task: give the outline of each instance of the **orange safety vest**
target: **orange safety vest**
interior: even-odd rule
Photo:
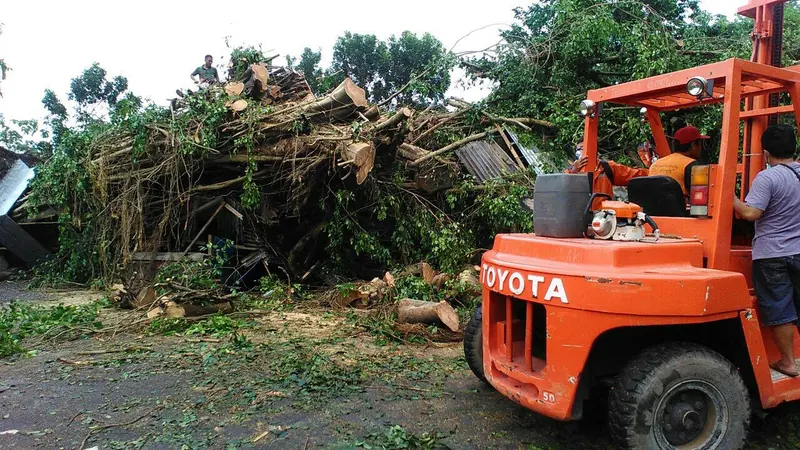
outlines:
[[[688,188],[691,180],[690,166],[697,161],[680,153],[673,153],[665,157],[659,159],[650,167],[649,176],[669,176],[678,182],[685,196],[689,194]]]

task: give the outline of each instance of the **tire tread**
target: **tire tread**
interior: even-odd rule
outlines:
[[[632,449],[639,448],[639,435],[635,430],[637,423],[637,406],[644,397],[646,388],[654,379],[658,368],[677,359],[688,359],[714,360],[730,367],[733,382],[731,386],[726,386],[724,390],[740,395],[745,399],[746,411],[743,411],[743,423],[745,431],[749,428],[750,418],[749,393],[737,370],[726,358],[706,347],[690,343],[670,343],[656,346],[646,350],[628,364],[617,377],[609,394],[609,407],[608,422],[610,435],[621,447]],[[744,436],[742,440],[736,448],[741,448],[744,444]]]

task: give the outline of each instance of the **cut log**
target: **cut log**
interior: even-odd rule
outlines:
[[[423,157],[430,153],[429,151],[420,147],[406,143],[402,143],[398,148],[397,155],[405,159],[410,161],[414,161]]]
[[[450,280],[451,276],[447,273],[440,273],[435,276],[434,277],[431,283],[434,287],[439,288],[441,288],[446,282]]]
[[[354,143],[344,147],[342,154],[343,160],[350,162],[356,175],[357,184],[360,185],[364,182],[374,166],[375,155],[376,153],[373,143]]]
[[[457,166],[454,171],[449,165],[437,165],[418,171],[415,177],[414,184],[415,189],[421,190],[428,194],[432,194],[452,188],[458,175]]]
[[[400,123],[404,122],[412,117],[413,113],[409,108],[404,107],[397,111],[393,116],[386,120],[375,125],[374,130],[376,133],[384,130],[393,129],[399,125]]]
[[[433,280],[436,275],[436,271],[426,262],[421,262],[420,264],[421,272],[423,279],[427,284],[432,284]]]
[[[226,103],[226,104],[230,109],[236,112],[240,112],[246,109],[248,105],[247,101],[242,99],[238,100]]]
[[[327,119],[345,120],[354,116],[357,111],[369,107],[365,91],[354,83],[350,78],[346,78],[339,86],[326,96],[310,104],[303,109],[303,113],[314,120],[319,121]]]
[[[366,111],[362,114],[370,121],[373,122],[377,122],[380,118],[380,111],[378,107],[376,106],[372,106]]]
[[[225,88],[226,93],[231,96],[238,96],[243,92],[244,88],[244,83],[239,81],[235,81],[227,84]]]
[[[459,320],[456,312],[445,300],[437,303],[406,298],[398,301],[398,321],[401,323],[421,323],[425,324],[442,323],[453,332],[457,332],[459,328]]]
[[[206,306],[201,306],[190,304],[178,304],[172,301],[168,301],[163,307],[163,316],[170,318],[194,317],[208,315],[218,313],[227,313],[232,311],[232,307],[229,301]]]
[[[132,302],[132,306],[135,308],[138,308],[151,305],[155,302],[156,298],[156,294],[153,288],[149,286],[140,289],[136,296]]]
[[[387,284],[388,287],[393,288],[395,287],[395,279],[394,277],[391,273],[387,271],[384,276],[384,280]]]
[[[258,64],[254,64],[251,66],[254,77],[260,82],[260,88],[262,92],[267,89],[268,77],[268,72],[265,66]]]
[[[353,165],[360,167],[374,161],[370,161],[370,156],[374,156],[372,143],[362,143],[354,143],[347,146],[343,149],[343,159],[347,161],[353,161]]]
[[[474,269],[466,269],[459,274],[457,280],[462,283],[469,289],[469,293],[477,296],[481,294],[482,288],[477,274],[478,272]]]

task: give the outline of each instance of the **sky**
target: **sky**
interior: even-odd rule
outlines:
[[[266,55],[280,54],[279,64],[286,55],[298,56],[306,46],[323,52],[323,65],[330,62],[331,50],[337,38],[346,31],[374,34],[383,39],[407,30],[417,33],[431,32],[450,49],[458,42],[455,51],[480,50],[498,42],[498,30],[513,23],[513,8],[530,5],[531,0],[405,0],[401,2],[380,0],[349,0],[345,2],[325,0],[211,2],[207,1],[145,0],[123,2],[112,0],[53,0],[21,1],[5,0],[0,3],[0,23],[4,24],[0,42],[0,57],[13,69],[1,84],[0,113],[7,119],[41,118],[45,113],[40,101],[45,89],[52,89],[65,102],[70,80],[97,61],[111,76],[123,75],[129,79],[129,90],[162,105],[175,95],[175,89],[191,87],[190,73],[203,62],[204,54],[213,54],[216,64],[225,64],[230,51],[225,44],[226,36],[232,47],[243,44],[261,46]],[[455,73],[449,94],[474,101],[485,95],[486,88],[464,88],[461,84],[463,74]],[[747,0],[701,0],[703,7],[711,12],[730,15]]]

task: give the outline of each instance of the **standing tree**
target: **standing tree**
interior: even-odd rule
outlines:
[[[83,123],[99,120],[106,112],[111,112],[116,105],[121,96],[128,88],[127,78],[118,75],[111,80],[107,79],[107,72],[98,63],[94,63],[78,77],[72,79],[70,92],[68,96],[69,100],[75,101],[77,105],[77,119]]]
[[[323,80],[323,72],[319,65],[321,60],[321,51],[314,52],[311,48],[306,47],[302,53],[299,60],[294,68],[303,74],[310,87],[315,93],[320,91],[320,84]],[[294,60],[290,58],[292,64]]]
[[[380,98],[385,89],[382,75],[387,72],[389,55],[387,46],[374,35],[365,35],[346,32],[344,36],[339,37],[333,48],[333,58],[332,65],[328,72],[335,81],[342,81],[346,76],[350,78],[367,92],[367,96],[373,101]]]
[[[441,101],[450,85],[450,72],[455,65],[455,57],[447,52],[442,43],[431,34],[425,33],[421,38],[410,32],[404,31],[399,37],[391,36],[388,41],[388,50],[389,54],[388,69],[384,75],[386,91],[384,97],[399,91],[408,83],[412,83],[397,98],[397,104],[416,105],[423,105]]]
[[[514,11],[518,22],[502,34],[505,44],[498,48],[496,55],[473,59],[465,66],[469,72],[490,79],[496,86],[487,101],[499,113],[515,113],[549,120],[557,125],[559,135],[556,141],[559,149],[575,143],[582,133],[582,118],[577,113],[578,104],[589,90],[735,57],[749,58],[751,20],[738,18],[730,22],[725,16],[713,16],[702,10],[697,0],[633,0],[621,2],[598,2],[594,0],[547,0]],[[635,144],[649,138],[648,129],[635,111],[610,109],[602,122],[600,147],[610,156],[625,161],[625,153],[635,153]],[[718,126],[714,118],[720,111],[707,109],[690,119],[698,126],[710,133]]]
[[[347,32],[338,39],[334,47],[332,66],[326,73],[327,85],[334,85],[345,77],[349,77],[366,90],[370,101],[377,103],[392,99],[394,105],[425,105],[441,101],[450,83],[449,73],[455,65],[455,58],[447,51],[439,40],[427,33],[420,37],[406,30],[398,37],[392,36],[385,42],[379,40],[373,35],[364,35]],[[403,90],[393,98],[394,93]]]

